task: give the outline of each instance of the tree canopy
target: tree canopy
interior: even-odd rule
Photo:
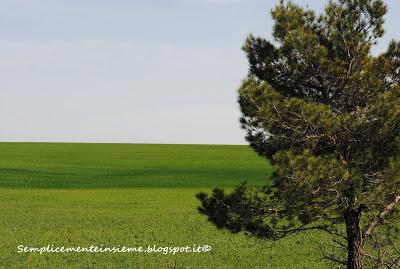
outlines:
[[[388,9],[383,0],[337,0],[328,2],[323,13],[319,14],[289,2],[282,1],[271,11],[274,21],[272,41],[250,35],[242,46],[249,62],[249,72],[239,89],[239,102],[242,113],[241,124],[247,132],[246,138],[255,151],[269,160],[276,167],[270,182],[261,188],[251,188],[242,183],[234,192],[226,194],[223,190],[215,189],[211,196],[204,193],[197,195],[203,205],[199,208],[216,226],[236,232],[246,231],[260,238],[278,239],[294,233],[306,230],[321,230],[329,233],[347,255],[345,260],[340,252],[324,253],[326,258],[352,268],[383,266],[390,268],[400,267],[395,242],[390,235],[397,233],[396,220],[400,196],[400,41],[390,41],[387,51],[379,55],[373,55],[370,50],[384,34],[384,17]]]

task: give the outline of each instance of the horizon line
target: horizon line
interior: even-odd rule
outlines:
[[[251,146],[248,144],[227,144],[205,143],[159,143],[137,142],[100,142],[80,141],[76,142],[66,141],[0,141],[0,143],[27,143],[34,144],[32,143],[43,144],[106,144],[127,145],[195,145],[193,146],[200,145],[206,145],[225,146]]]

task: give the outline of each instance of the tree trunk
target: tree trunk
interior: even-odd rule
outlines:
[[[344,212],[344,217],[346,225],[347,234],[348,242],[348,252],[347,265],[348,269],[363,269],[363,264],[362,259],[363,253],[362,246],[363,242],[362,233],[360,227],[360,218],[361,214],[360,214],[359,210],[353,209],[349,209]]]

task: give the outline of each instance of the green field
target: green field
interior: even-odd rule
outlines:
[[[319,254],[317,243],[321,240],[320,235],[297,235],[275,243],[255,239],[242,234],[232,234],[214,228],[196,209],[199,204],[194,195],[200,191],[208,191],[217,186],[229,189],[245,180],[254,186],[266,183],[272,170],[271,166],[246,146],[174,145],[104,144],[34,143],[0,143],[0,268],[326,268]],[[50,245],[72,247],[79,246],[102,245],[111,247],[120,245],[129,247],[153,245],[162,246],[211,245],[212,251],[205,253],[151,254],[145,253],[17,253],[17,245],[37,247]]]

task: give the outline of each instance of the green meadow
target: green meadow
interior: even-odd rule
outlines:
[[[321,234],[303,234],[289,237],[277,242],[258,240],[241,233],[233,235],[226,231],[217,229],[207,221],[206,217],[199,214],[197,210],[199,203],[194,195],[201,191],[210,191],[217,186],[228,190],[244,180],[253,186],[266,184],[273,168],[247,146],[112,144],[26,143],[0,143],[0,268],[328,268],[319,254],[318,242],[324,239]],[[16,253],[19,245],[38,247],[49,245],[71,247],[87,247],[91,245],[111,247],[125,246],[129,247],[148,246],[197,246],[208,245],[212,247],[211,251],[204,253],[179,253],[175,254],[151,253]]]

